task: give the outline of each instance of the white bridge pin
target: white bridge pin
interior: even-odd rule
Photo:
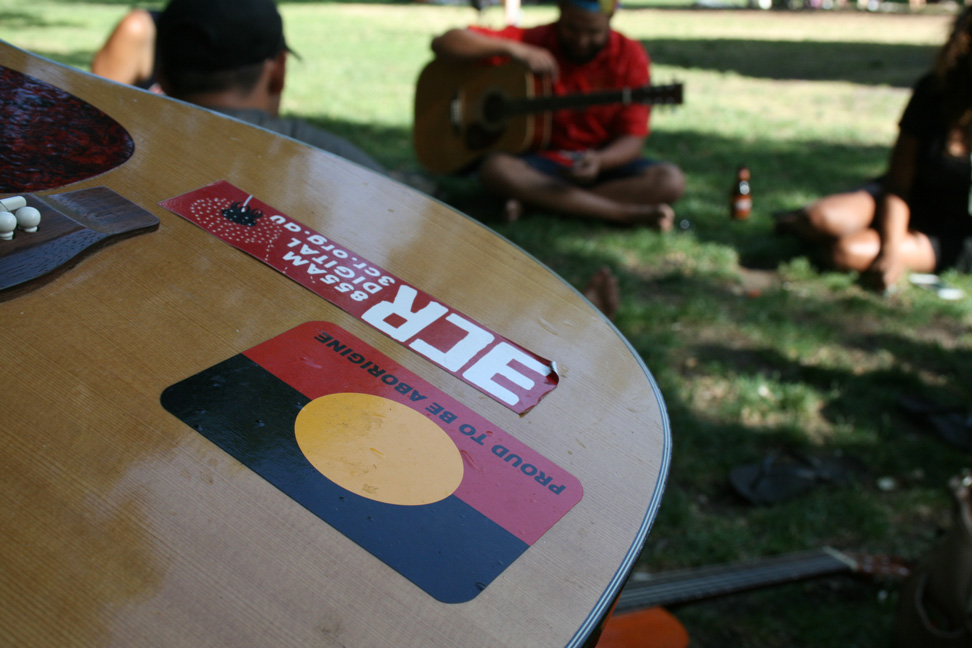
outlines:
[[[36,232],[41,219],[41,214],[36,208],[29,206],[25,206],[18,209],[15,213],[18,226],[26,232]]]
[[[14,235],[14,231],[17,226],[16,216],[8,211],[0,211],[0,240],[11,240]]]
[[[10,196],[6,198],[0,198],[0,205],[3,211],[11,212],[12,213],[26,205],[26,199],[22,196]]]

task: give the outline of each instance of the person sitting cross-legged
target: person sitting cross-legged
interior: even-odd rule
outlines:
[[[565,215],[592,218],[617,223],[646,225],[663,231],[671,229],[675,218],[672,204],[684,194],[684,173],[674,164],[641,156],[648,130],[649,106],[634,103],[620,103],[577,110],[557,110],[553,116],[550,148],[518,155],[498,151],[485,156],[477,170],[484,187],[504,199],[504,219],[514,221],[521,215],[524,205]],[[523,62],[534,74],[550,77],[555,95],[642,86],[649,82],[649,58],[641,46],[610,27],[616,8],[613,0],[559,0],[559,19],[551,24],[530,28],[513,26],[497,31],[475,26],[450,30],[432,40],[432,48],[437,57],[446,61],[469,62],[504,57]]]
[[[855,190],[826,196],[804,207],[776,214],[776,231],[795,235],[819,248],[824,265],[837,270],[860,272],[864,284],[878,290],[890,290],[906,272],[929,273],[951,268],[972,272],[972,177],[970,161],[972,150],[972,93],[972,8],[965,9],[955,20],[952,33],[939,52],[934,68],[917,82],[899,123],[899,132],[885,175]]]

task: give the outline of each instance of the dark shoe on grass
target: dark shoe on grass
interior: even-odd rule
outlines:
[[[972,452],[972,411],[966,408],[944,405],[920,396],[905,395],[899,396],[898,402],[899,406],[923,432],[931,432],[942,441],[968,452]]]
[[[845,482],[855,478],[865,472],[861,462],[852,458],[839,456],[815,457],[801,453],[783,457],[774,453],[767,456],[761,463],[738,466],[729,473],[729,481],[734,490],[751,504],[766,505],[785,501],[824,484],[833,484]]]

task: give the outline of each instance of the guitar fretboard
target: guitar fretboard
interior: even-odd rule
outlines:
[[[629,581],[619,596],[615,612],[620,613],[648,607],[668,606],[700,600],[752,589],[847,572],[855,569],[855,562],[831,548],[824,548],[755,561],[675,571],[658,575],[642,581]]]
[[[647,86],[639,88],[628,88],[567,95],[552,95],[539,97],[509,100],[505,101],[502,106],[503,117],[574,108],[583,108],[614,103],[678,104],[682,102],[680,84],[663,86]]]

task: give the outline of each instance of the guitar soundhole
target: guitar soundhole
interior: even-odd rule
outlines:
[[[134,140],[121,125],[96,107],[50,84],[0,65],[0,104],[3,108],[3,118],[0,122],[0,157],[3,161],[3,172],[0,178],[0,193],[28,193],[59,187],[107,172],[128,160],[134,151]]]
[[[482,103],[482,121],[485,128],[496,130],[501,129],[505,118],[504,111],[506,100],[504,96],[498,92],[492,92],[483,96]]]
[[[465,144],[471,151],[486,148],[497,142],[504,130],[504,110],[506,99],[502,93],[496,91],[492,91],[483,95],[479,103],[479,112],[478,119],[469,125],[465,133]]]
[[[502,132],[501,130],[489,129],[480,124],[472,124],[467,130],[465,134],[465,145],[471,150],[476,150],[486,148],[498,140]]]

